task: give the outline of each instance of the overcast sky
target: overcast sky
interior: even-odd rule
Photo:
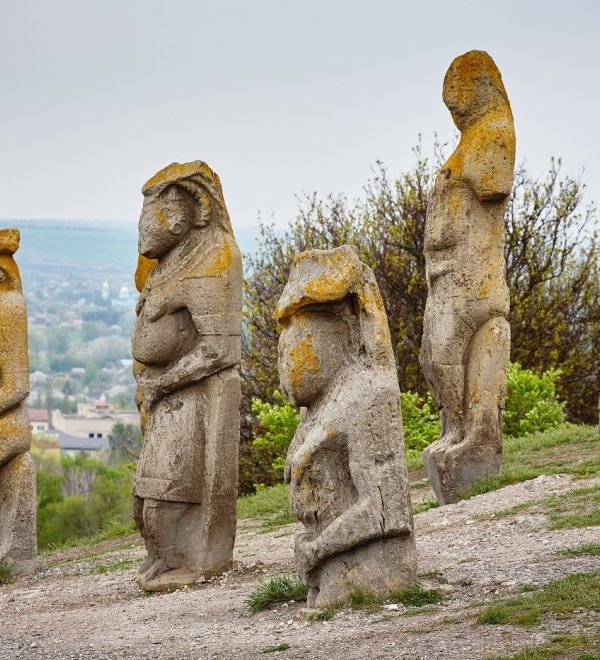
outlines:
[[[431,151],[434,132],[453,143],[456,132],[441,98],[443,75],[454,56],[475,48],[489,51],[501,70],[516,120],[518,160],[526,159],[534,173],[543,174],[552,155],[562,156],[565,172],[577,176],[583,167],[589,200],[600,202],[600,37],[600,3],[595,0],[412,1],[388,0],[0,0],[0,218],[54,218],[136,222],[141,204],[140,187],[154,172],[173,161],[204,160],[219,173],[234,226],[256,225],[258,213],[282,225],[294,214],[299,191],[342,192],[358,197],[376,159],[383,160],[395,176],[415,163],[411,149],[421,132],[426,153]]]

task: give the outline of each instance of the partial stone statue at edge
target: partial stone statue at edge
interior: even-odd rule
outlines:
[[[238,463],[240,383],[242,259],[234,237],[218,176],[202,161],[182,164],[174,163],[160,171],[143,186],[144,202],[139,225],[139,258],[135,284],[141,289],[132,344],[143,432],[143,444],[134,481],[134,517],[144,539],[148,555],[140,570],[140,582],[146,590],[160,590],[217,574],[231,568],[235,536]]]
[[[443,98],[461,135],[460,142],[437,176],[426,219],[425,250],[428,289],[420,362],[431,391],[441,411],[442,430],[440,438],[424,451],[424,459],[434,491],[441,504],[455,502],[465,495],[475,483],[486,476],[500,474],[502,452],[502,415],[506,392],[506,374],[510,352],[509,293],[505,277],[504,245],[505,241],[504,217],[513,181],[515,154],[515,133],[510,103],[499,71],[491,57],[483,51],[470,51],[454,60],[444,78]]]
[[[31,436],[31,427],[26,405],[26,399],[29,393],[29,370],[27,324],[27,315],[19,271],[13,255],[19,247],[20,235],[17,229],[0,229],[0,562],[9,564],[15,572],[29,571],[34,567],[37,551],[36,528],[36,475],[34,463],[30,454]]]
[[[277,307],[277,317],[283,327],[279,342],[279,374],[282,388],[294,405],[303,407],[301,421],[288,451],[284,477],[290,485],[290,508],[306,529],[296,537],[295,551],[296,565],[301,580],[309,587],[307,606],[319,608],[346,599],[354,588],[383,595],[395,589],[413,587],[416,582],[416,554],[399,403],[400,394],[386,315],[373,272],[359,260],[357,249],[348,245],[328,251],[311,250],[295,256],[288,281]]]

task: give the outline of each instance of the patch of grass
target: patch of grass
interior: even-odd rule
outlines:
[[[237,506],[237,514],[239,519],[259,519],[262,523],[262,527],[264,531],[270,531],[276,527],[286,525],[295,522],[295,518],[292,515],[289,509],[288,496],[288,489],[286,485],[279,484],[271,487],[258,487],[256,493],[252,495],[244,496],[238,499]]]
[[[416,607],[409,609],[404,612],[404,616],[412,617],[413,616],[419,616],[425,614],[431,614],[435,613],[441,609],[437,606],[431,605],[427,605],[422,607]]]
[[[408,470],[412,471],[420,469],[424,467],[422,456],[422,450],[418,449],[406,449],[405,452],[406,461]]]
[[[580,528],[600,525],[600,487],[593,486],[586,488],[573,489],[559,495],[554,495],[541,500],[525,502],[496,513],[495,517],[513,515],[526,509],[548,516],[551,529]]]
[[[380,608],[383,601],[382,599],[378,598],[370,592],[359,589],[352,589],[348,598],[343,605],[349,606],[353,609],[371,613],[377,612]]]
[[[329,605],[322,609],[315,617],[315,621],[328,621],[332,619],[337,609],[334,605]]]
[[[99,543],[103,541],[131,534],[137,531],[134,521],[124,522],[120,520],[108,521],[94,536],[69,539],[61,543],[53,544],[47,547],[41,554],[46,555],[62,550],[85,545],[91,545]]]
[[[574,573],[558,581],[550,583],[540,590],[533,593],[499,601],[488,606],[478,615],[478,622],[485,624],[509,624],[525,626],[535,625],[545,614],[552,613],[556,615],[567,615],[578,609],[600,611],[600,570],[589,574],[581,573]]]
[[[503,466],[500,476],[488,476],[473,486],[469,493],[469,497],[489,492],[505,486],[522,482],[542,475],[561,474],[571,474],[576,477],[588,477],[600,475],[600,459],[596,455],[598,451],[598,436],[596,427],[579,425],[566,424],[555,429],[518,438],[504,437]]]
[[[97,573],[106,573],[115,571],[126,570],[135,566],[139,564],[138,560],[125,559],[120,561],[108,564],[103,564],[99,566],[96,566],[94,572]]]
[[[430,498],[418,504],[413,507],[413,514],[416,515],[431,509],[439,507],[438,501],[434,498]]]
[[[391,594],[390,600],[401,603],[406,607],[412,607],[417,608],[430,605],[435,605],[439,604],[445,600],[445,596],[439,591],[435,589],[423,589],[419,587],[396,591]]]
[[[564,633],[560,633],[553,636],[550,641],[538,646],[530,647],[528,646],[515,654],[511,655],[495,656],[489,656],[485,660],[553,660],[554,658],[565,657],[578,660],[598,660],[600,657],[600,633],[590,638],[585,635],[573,635]]]
[[[4,561],[0,561],[0,586],[8,584],[13,581],[14,575],[13,570],[10,564]]]
[[[294,575],[278,575],[259,583],[256,590],[247,597],[245,602],[252,614],[256,613],[274,604],[283,602],[296,601],[305,601],[309,589]]]
[[[285,643],[280,643],[280,644],[273,646],[271,646],[261,649],[261,653],[271,653],[275,652],[284,651],[290,648],[289,644]]]
[[[569,548],[564,550],[559,553],[564,556],[571,557],[584,556],[582,555],[600,556],[600,544],[593,543],[589,543],[580,546],[576,548]]]

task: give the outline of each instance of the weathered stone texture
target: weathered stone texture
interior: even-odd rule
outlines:
[[[235,540],[240,386],[238,368],[241,350],[241,256],[233,235],[218,176],[202,161],[183,164],[174,163],[159,172],[143,186],[144,201],[139,228],[139,259],[135,283],[141,291],[132,343],[143,432],[143,445],[134,481],[134,515],[149,554],[140,571],[141,585],[152,591],[221,573],[231,567]]]
[[[515,136],[511,108],[499,71],[489,54],[481,51],[471,51],[453,60],[444,80],[443,98],[461,135],[458,146],[438,174],[428,208],[425,236],[425,252],[428,289],[420,363],[432,393],[441,411],[442,431],[441,438],[425,450],[424,457],[432,485],[440,504],[458,501],[474,484],[488,474],[495,475],[500,472],[502,449],[502,413],[506,390],[506,373],[510,350],[509,293],[505,278],[504,241],[504,215],[513,180],[515,153]]]
[[[11,565],[16,572],[28,570],[33,567],[37,553],[36,532],[36,487],[35,468],[29,451],[31,442],[31,429],[25,401],[29,393],[29,370],[27,336],[27,317],[19,271],[13,256],[19,245],[19,232],[15,229],[0,229],[0,560]]]
[[[313,250],[297,255],[276,312],[283,329],[279,341],[279,371],[282,389],[294,404],[303,407],[301,422],[289,448],[284,477],[290,485],[290,508],[306,529],[296,537],[295,556],[298,573],[309,589],[307,606],[320,607],[345,599],[354,587],[383,595],[394,589],[414,586],[416,579],[416,557],[399,400],[400,394],[385,311],[373,272],[359,260],[356,248],[345,246],[329,251]]]

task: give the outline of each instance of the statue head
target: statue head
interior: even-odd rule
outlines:
[[[17,229],[9,228],[0,229],[0,292],[11,292],[13,291],[22,292],[22,288],[20,274],[16,263],[13,257],[19,246],[20,240],[20,234]]]
[[[161,170],[142,187],[144,202],[139,224],[139,254],[148,259],[157,259],[188,237],[192,231],[201,229],[212,223],[223,230],[231,233],[231,225],[224,201],[219,177],[202,160],[184,164],[174,163]]]
[[[472,50],[454,59],[445,75],[443,89],[443,100],[450,111],[456,126],[461,131],[495,108],[503,105],[510,109],[508,97],[498,68],[489,54],[483,51]]]
[[[332,250],[310,250],[297,255],[293,262],[288,282],[277,305],[277,318],[283,327],[279,342],[279,372],[282,389],[295,405],[308,406],[326,388],[343,366],[361,363],[362,367],[395,370],[395,366],[384,307],[373,273],[358,257],[358,249],[346,245]]]

